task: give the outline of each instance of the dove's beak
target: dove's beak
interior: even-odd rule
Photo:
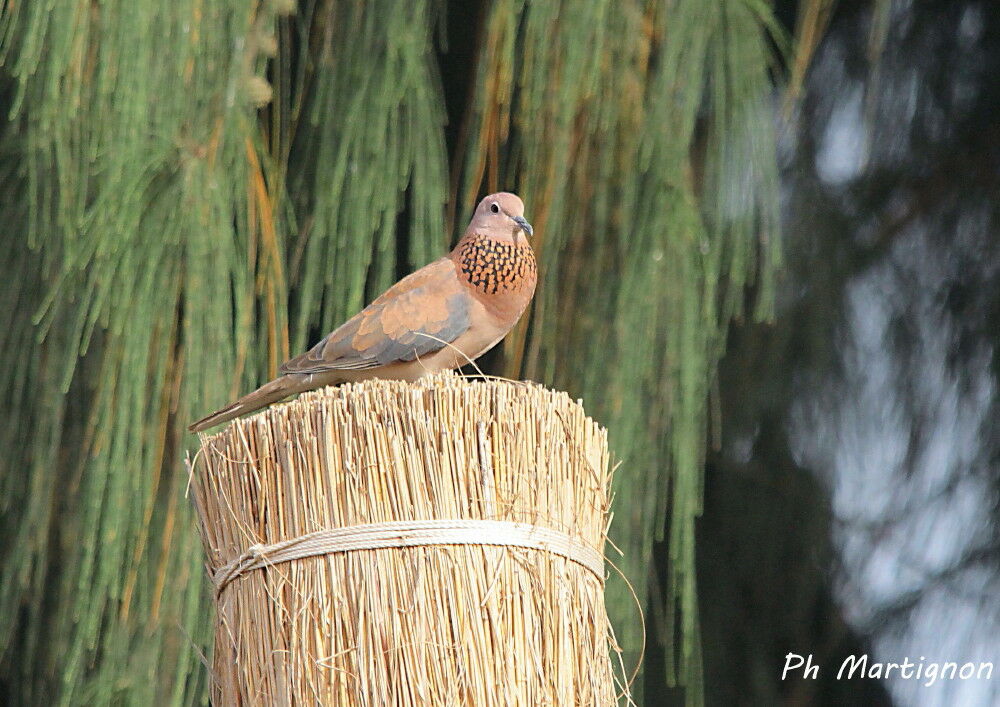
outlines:
[[[529,236],[533,236],[533,229],[529,222],[525,218],[521,216],[516,216],[511,218],[520,228],[523,231]]]

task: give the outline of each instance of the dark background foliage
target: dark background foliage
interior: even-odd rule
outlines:
[[[708,704],[996,704],[997,684],[923,686],[912,681],[834,680],[843,657],[869,652],[874,660],[997,660],[1000,595],[1000,434],[996,425],[1000,283],[1000,170],[1000,14],[990,2],[950,2],[879,5],[839,2],[814,57],[798,109],[783,128],[781,144],[786,269],[773,324],[732,326],[720,373],[722,438],[707,462],[705,512],[698,525],[698,567]],[[813,654],[822,669],[818,680],[779,681],[785,653]],[[784,19],[801,8],[785,4]]]

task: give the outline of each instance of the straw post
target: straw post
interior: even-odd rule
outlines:
[[[566,396],[533,384],[471,380],[440,373],[414,383],[374,381],[311,392],[207,436],[192,468],[192,487],[210,573],[217,587],[217,617],[213,695],[218,704],[474,705],[614,704],[622,682],[612,674],[611,650],[616,650],[603,604],[603,552],[608,511],[609,466],[606,433]]]

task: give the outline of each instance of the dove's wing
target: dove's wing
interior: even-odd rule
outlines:
[[[439,350],[468,330],[470,325],[471,296],[468,290],[458,279],[454,262],[446,257],[431,263],[401,280],[363,310],[327,336],[309,351],[284,363],[280,369],[282,373],[316,373],[333,370],[363,370],[376,368],[397,362],[411,361]]]

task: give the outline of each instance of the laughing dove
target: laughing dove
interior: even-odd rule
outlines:
[[[376,378],[413,380],[432,372],[456,368],[482,355],[500,341],[517,322],[534,294],[537,277],[536,261],[527,237],[533,234],[531,225],[523,218],[523,201],[512,193],[497,193],[483,198],[462,238],[448,256],[436,260],[399,281],[364,309],[339,327],[307,352],[284,363],[280,368],[281,376],[189,427],[195,433],[271,404],[294,394],[332,384]]]

